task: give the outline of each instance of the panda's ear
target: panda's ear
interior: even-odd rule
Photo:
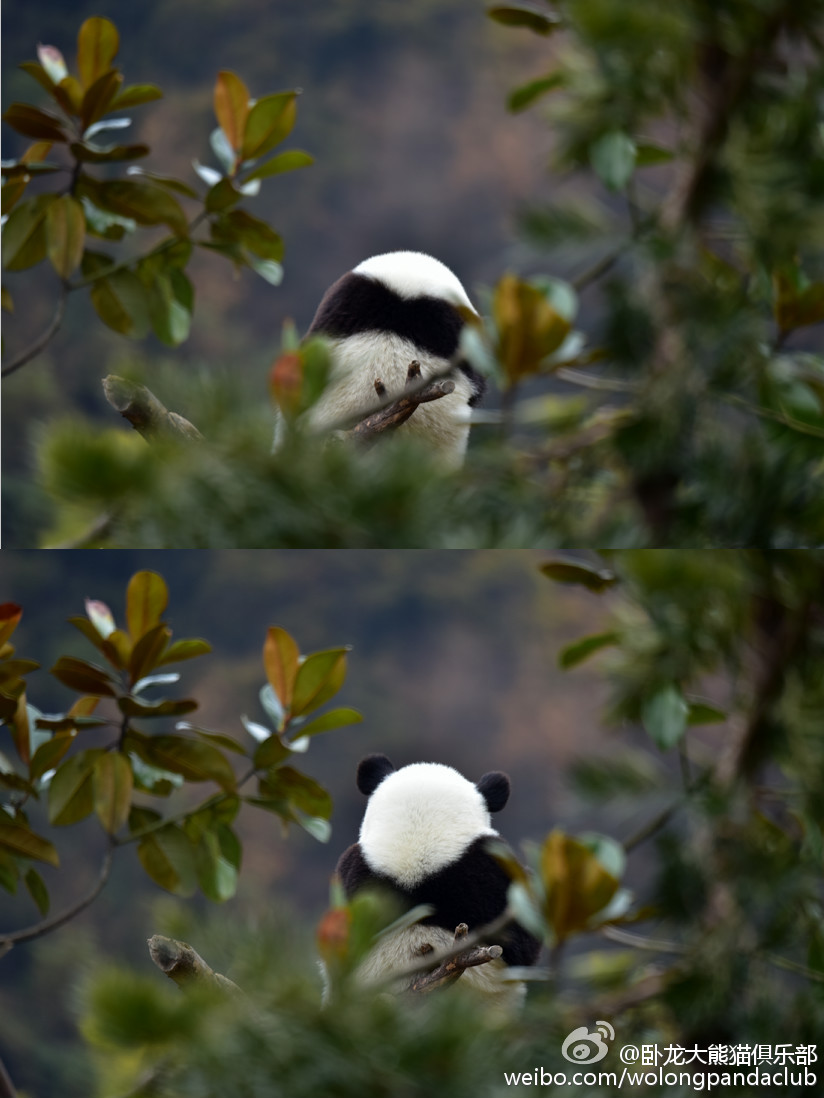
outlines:
[[[357,769],[357,787],[363,794],[370,796],[385,777],[395,769],[388,757],[382,754],[371,754],[362,759]]]
[[[502,809],[507,803],[510,792],[510,780],[507,774],[499,771],[484,774],[475,788],[484,796],[489,812],[496,812]]]

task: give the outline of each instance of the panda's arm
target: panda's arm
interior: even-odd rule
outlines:
[[[336,871],[342,882],[347,899],[352,897],[358,890],[366,884],[379,880],[369,867],[364,858],[359,844],[355,843],[344,851],[337,864]]]

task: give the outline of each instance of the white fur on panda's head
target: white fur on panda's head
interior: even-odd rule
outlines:
[[[364,858],[372,870],[388,877],[409,889],[457,860],[478,837],[498,835],[491,825],[490,812],[502,809],[509,797],[509,778],[501,772],[486,773],[476,786],[451,767],[433,763],[417,763],[396,770],[385,755],[370,755],[358,767],[358,788],[370,797],[360,830],[359,843]]]
[[[425,253],[410,251],[397,251],[370,257],[353,269],[353,273],[370,278],[382,283],[402,298],[409,300],[422,297],[440,298],[455,306],[464,306],[476,312],[463,286],[457,277],[445,264]]]

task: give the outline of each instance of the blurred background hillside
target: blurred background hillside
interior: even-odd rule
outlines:
[[[199,253],[192,269],[198,302],[190,340],[173,353],[151,338],[128,344],[100,323],[87,299],[73,303],[61,332],[43,356],[9,383],[3,405],[3,453],[8,507],[5,534],[19,546],[34,503],[14,490],[18,475],[31,462],[33,441],[47,418],[74,410],[114,423],[99,384],[104,374],[126,372],[137,360],[147,365],[149,386],[169,360],[177,371],[228,370],[237,385],[260,399],[285,317],[305,330],[327,285],[368,255],[399,248],[429,251],[454,268],[473,296],[479,284],[491,284],[508,265],[524,266],[514,230],[514,214],[521,202],[538,196],[548,156],[548,136],[539,116],[509,116],[506,92],[545,57],[546,44],[490,22],[478,0],[428,0],[414,5],[373,3],[366,0],[260,3],[250,0],[129,4],[121,0],[36,0],[3,14],[3,101],[43,102],[43,93],[18,64],[35,56],[38,42],[55,45],[73,60],[78,26],[92,14],[113,19],[122,37],[118,61],[130,82],[159,84],[166,97],[133,111],[129,141],[145,141],[153,149],[143,166],[197,183],[191,160],[214,161],[207,141],[213,127],[212,88],[219,69],[237,71],[254,95],[300,87],[297,125],[286,147],[309,150],[317,162],[305,171],[277,177],[249,207],[281,232],[286,246],[284,284],[274,288],[247,269],[236,278],[221,258]],[[33,296],[7,320],[6,350],[24,346],[49,322],[58,280],[40,268],[17,277],[16,285]],[[27,143],[4,126],[5,156],[19,155]]]

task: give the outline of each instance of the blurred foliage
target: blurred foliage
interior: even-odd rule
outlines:
[[[80,695],[67,712],[45,715],[27,700],[25,677],[39,667],[34,661],[17,659],[9,641],[23,614],[19,606],[7,602],[0,610],[0,718],[10,734],[13,753],[0,752],[0,787],[3,797],[0,818],[0,884],[14,895],[21,878],[42,916],[47,915],[51,901],[45,884],[32,863],[61,864],[56,846],[32,825],[28,811],[44,798],[52,827],[73,825],[94,813],[107,838],[107,851],[96,888],[69,911],[77,915],[107,881],[114,849],[136,842],[140,864],[153,881],[168,891],[190,896],[198,887],[210,900],[223,901],[235,894],[243,847],[234,825],[243,803],[278,815],[285,830],[295,822],[321,842],[329,839],[332,798],[319,783],[295,767],[295,755],[308,749],[310,737],[361,721],[358,711],[341,706],[318,713],[340,689],[346,676],[346,648],[334,648],[301,656],[296,640],[282,627],[270,627],[262,650],[267,682],[259,697],[272,727],[241,717],[254,746],[187,721],[176,721],[174,732],[149,734],[140,727],[145,722],[185,716],[199,707],[192,698],[147,699],[146,692],[178,682],[180,675],[165,668],[208,653],[212,647],[203,639],[172,640],[171,630],[163,619],[169,598],[166,584],[158,573],[143,570],[132,577],[126,591],[125,626],[119,627],[106,603],[86,599],[86,616],[69,620],[95,648],[109,667],[72,656],[59,656],[50,672],[64,686]],[[0,935],[0,946],[34,938],[68,921],[63,912],[53,921]],[[186,802],[189,783],[214,782],[220,790],[197,805],[180,808],[177,801]],[[153,805],[184,790],[165,815]],[[105,738],[87,747],[90,732],[105,729]],[[238,777],[232,759],[245,759],[244,772]],[[257,782],[254,796],[241,791],[252,778]]]
[[[759,5],[637,2],[559,0],[557,4],[496,4],[489,14],[516,34],[534,32],[546,45],[548,64],[511,93],[511,110],[542,109],[554,142],[553,191],[577,193],[522,212],[525,238],[549,265],[572,249],[586,264],[576,278],[504,275],[487,295],[485,327],[466,326],[462,352],[502,386],[502,416],[479,415],[466,467],[452,477],[439,473],[421,452],[392,444],[367,457],[299,435],[275,458],[270,455],[261,392],[230,403],[206,446],[153,448],[70,422],[50,421],[39,446],[39,490],[19,505],[43,544],[121,546],[542,547],[667,545],[788,547],[820,544],[824,535],[824,364],[817,327],[824,319],[821,200],[824,192],[824,153],[818,105],[822,96],[821,0],[767,0]],[[213,227],[208,246],[263,264],[279,259],[247,241],[248,215],[237,207],[243,191],[302,154],[282,153],[252,169],[247,161],[289,132],[294,93],[266,97],[252,107],[240,78],[226,70],[214,89],[222,178],[213,177],[202,214]],[[285,345],[272,376],[272,392],[280,407],[300,409],[316,397],[325,376],[324,356]],[[29,201],[39,247],[61,271],[78,258],[78,224],[71,194],[50,215],[40,196]],[[200,397],[182,382],[156,394],[202,429]],[[273,132],[261,138],[254,120],[271,105]],[[162,263],[173,262],[188,231],[183,222]],[[178,202],[153,181],[134,185]],[[13,105],[10,121],[32,127]]]

